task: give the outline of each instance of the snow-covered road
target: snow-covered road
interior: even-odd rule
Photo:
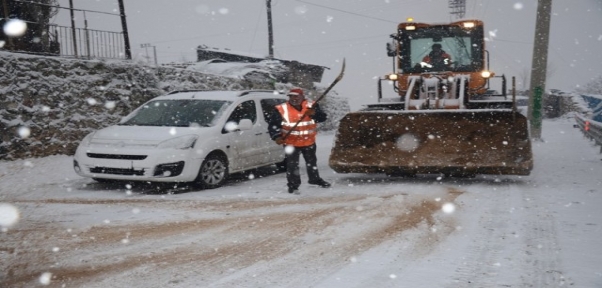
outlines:
[[[471,179],[442,178],[437,176],[421,176],[414,178],[388,178],[383,175],[335,174],[327,165],[333,134],[319,136],[319,163],[322,176],[335,184],[329,190],[301,185],[301,195],[289,195],[285,189],[285,176],[265,169],[253,175],[239,175],[224,187],[215,190],[173,189],[166,195],[144,186],[106,185],[81,178],[73,172],[70,156],[59,156],[0,163],[0,220],[10,218],[11,209],[16,209],[20,216],[17,222],[0,233],[0,287],[30,287],[45,284],[51,287],[602,287],[602,208],[602,155],[573,126],[572,120],[544,121],[542,142],[534,142],[535,166],[531,176],[481,176]]]

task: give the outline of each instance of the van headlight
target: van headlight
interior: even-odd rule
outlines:
[[[184,135],[186,136],[182,136],[170,139],[162,142],[157,145],[157,148],[162,149],[188,149],[193,147],[198,137],[197,135]]]

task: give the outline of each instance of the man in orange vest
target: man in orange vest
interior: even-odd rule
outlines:
[[[287,184],[289,193],[299,194],[298,190],[301,183],[299,168],[299,162],[300,154],[302,154],[307,165],[308,183],[313,185],[317,185],[323,188],[327,188],[331,185],[319,176],[317,165],[316,148],[317,123],[325,122],[328,116],[320,109],[319,105],[310,100],[305,99],[303,90],[300,88],[292,88],[288,94],[289,100],[276,106],[276,110],[271,117],[268,129],[272,140],[281,145],[285,145],[285,151]]]

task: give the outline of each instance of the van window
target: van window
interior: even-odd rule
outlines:
[[[228,119],[227,122],[233,122],[237,124],[243,119],[249,119],[254,123],[256,123],[257,118],[257,114],[254,100],[249,100],[251,101],[246,101],[239,104],[232,113]]]

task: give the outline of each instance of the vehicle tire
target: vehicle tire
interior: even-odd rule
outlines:
[[[228,176],[228,166],[227,162],[224,157],[216,154],[210,154],[202,163],[197,177],[195,181],[196,184],[205,189],[212,189],[217,188],[223,185]]]

